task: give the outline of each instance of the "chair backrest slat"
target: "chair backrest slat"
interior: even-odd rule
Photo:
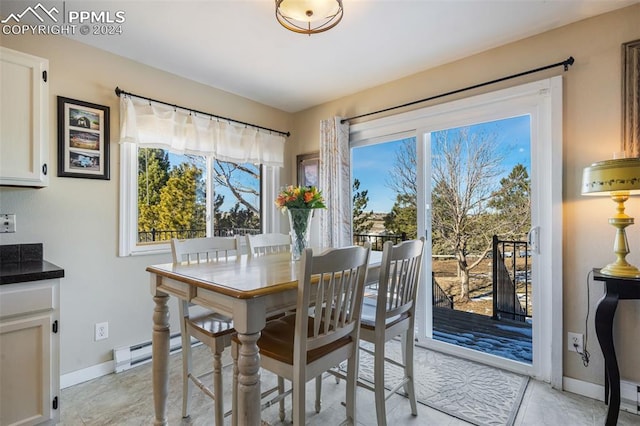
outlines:
[[[185,262],[189,263],[198,263],[225,260],[232,256],[238,255],[239,242],[236,237],[205,237],[185,240],[171,239],[173,262],[177,263]]]
[[[296,315],[296,339],[303,337],[307,342],[295,342],[303,344],[301,353],[323,346],[338,340],[352,333],[358,334],[360,315],[370,249],[368,244],[364,247],[349,247],[329,250],[314,257],[312,249],[306,249],[301,259],[298,292],[297,313],[309,313],[309,315]],[[309,327],[312,333],[308,333]]]
[[[261,234],[251,235],[247,234],[246,238],[249,255],[252,257],[283,252],[289,252],[291,249],[291,238],[289,234],[273,233],[265,233]]]
[[[383,245],[383,255],[379,279],[376,319],[376,326],[384,327],[386,320],[414,309],[418,288],[424,248],[424,239],[405,241],[394,246],[390,240]]]

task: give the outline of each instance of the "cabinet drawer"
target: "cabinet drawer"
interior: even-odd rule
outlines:
[[[46,281],[41,283],[32,283],[28,284],[20,283],[0,286],[0,318],[26,314],[34,312],[50,310],[56,308],[56,295],[57,287],[53,281]]]

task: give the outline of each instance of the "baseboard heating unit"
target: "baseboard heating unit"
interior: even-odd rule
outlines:
[[[148,341],[127,347],[114,348],[113,353],[115,368],[115,373],[119,373],[127,370],[133,367],[144,364],[151,361],[152,357],[152,341]],[[180,351],[182,348],[181,336],[179,332],[170,336],[170,354]],[[200,344],[196,339],[192,340],[192,345],[196,342]]]

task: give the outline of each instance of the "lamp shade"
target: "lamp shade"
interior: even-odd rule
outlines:
[[[628,245],[625,228],[634,224],[634,218],[626,214],[624,205],[631,194],[640,194],[640,158],[625,158],[602,161],[594,163],[583,170],[582,195],[609,195],[616,204],[616,214],[609,218],[609,224],[616,228],[616,234],[614,242],[614,252],[616,256],[615,262],[609,264],[600,270],[602,274],[619,277],[640,277],[640,270],[626,261],[626,256],[630,251]]]
[[[583,173],[582,190],[582,195],[609,195],[613,192],[625,192],[629,195],[640,194],[640,158],[628,158],[607,160],[594,163],[584,169]]]

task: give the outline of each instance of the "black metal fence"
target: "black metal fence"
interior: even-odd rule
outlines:
[[[206,229],[171,230],[159,230],[153,229],[149,231],[138,231],[138,242],[142,243],[146,243],[163,241],[167,241],[173,238],[184,239],[199,238],[206,237]],[[219,228],[214,230],[214,236],[231,236],[251,234],[257,234],[261,232],[261,229],[247,228]]]
[[[454,305],[453,299],[444,291],[436,281],[434,273],[432,271],[432,305],[438,307],[453,309]]]
[[[493,261],[493,319],[505,318],[523,321],[532,316],[529,309],[530,271],[529,263],[530,257],[528,249],[528,243],[523,241],[501,241],[494,234],[493,239],[493,249],[492,253]],[[521,296],[524,302],[521,301]]]
[[[394,245],[402,241],[407,240],[407,233],[403,233],[398,235],[386,235],[364,234],[353,234],[353,240],[355,245],[362,245],[366,242],[369,242],[371,245],[371,250],[376,251],[382,251],[384,243],[387,241],[392,241]]]

